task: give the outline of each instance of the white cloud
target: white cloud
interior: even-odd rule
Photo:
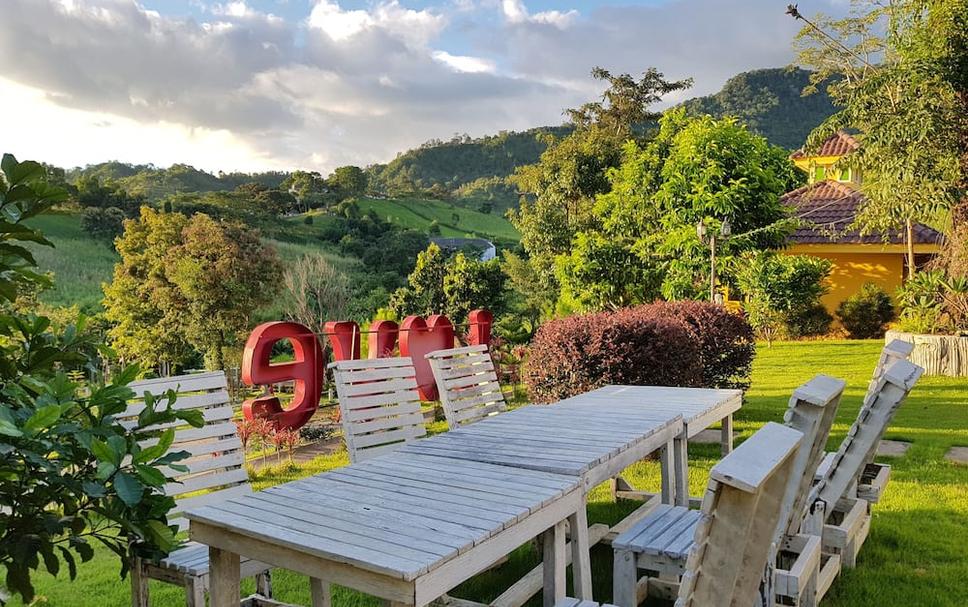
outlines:
[[[565,12],[554,10],[541,12],[531,15],[522,0],[502,0],[502,12],[507,22],[512,24],[535,23],[551,25],[561,29],[565,29],[572,24],[579,14],[576,10],[570,10]]]
[[[445,51],[437,51],[432,52],[433,58],[458,72],[473,73],[494,73],[497,69],[493,61],[477,57],[467,56],[453,55]]]
[[[412,46],[423,46],[440,33],[446,23],[446,18],[427,10],[413,10],[402,7],[397,0],[381,3],[371,10],[343,10],[338,3],[327,0],[318,0],[312,10],[308,20],[309,25],[322,31],[333,41],[340,42],[370,29],[382,30]]]
[[[440,0],[436,8],[411,9],[408,0],[373,0],[365,10],[344,9],[337,0],[318,0],[300,19],[277,17],[254,10],[255,2],[206,3],[211,24],[145,10],[136,0],[1,0],[0,55],[5,58],[0,103],[5,120],[1,146],[20,155],[67,165],[113,159],[161,164],[181,161],[212,169],[308,168],[326,171],[338,165],[386,162],[399,152],[427,140],[465,131],[474,135],[560,123],[562,110],[600,96],[601,85],[588,76],[597,64],[614,72],[639,74],[654,65],[672,78],[695,77],[698,85],[687,96],[716,91],[729,76],[751,68],[783,65],[791,59],[790,41],[798,26],[774,0],[674,0],[646,6],[602,6],[579,17],[572,11],[531,13],[521,0]],[[838,14],[836,3],[819,7]]]

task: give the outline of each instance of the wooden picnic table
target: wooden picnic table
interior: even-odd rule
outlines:
[[[394,453],[187,512],[192,539],[210,546],[210,607],[239,607],[240,556],[257,557],[259,561],[310,576],[314,607],[329,606],[328,585],[334,582],[381,598],[390,603],[420,607],[443,595],[453,587],[483,571],[523,543],[543,534],[545,545],[545,603],[551,605],[565,596],[565,522],[571,518],[573,526],[585,521],[583,492],[578,477],[406,453]],[[588,546],[572,541],[572,560],[589,572],[581,594],[591,598]]]
[[[642,408],[629,408],[618,402],[604,402],[594,406],[572,407],[564,402],[552,405],[531,405],[487,418],[470,425],[408,444],[401,452],[429,455],[467,461],[483,462],[528,470],[543,471],[580,477],[587,492],[658,449],[671,443],[683,430],[682,416]]]
[[[643,408],[652,413],[682,416],[682,429],[672,442],[671,449],[663,446],[662,453],[663,473],[662,502],[689,506],[687,444],[689,440],[716,422],[721,422],[721,453],[726,456],[733,448],[733,434],[732,415],[742,407],[743,394],[741,390],[644,386],[609,385],[559,402],[554,406],[572,409],[586,407],[597,407],[607,404],[616,411],[635,411]],[[619,497],[631,497],[642,492],[636,491],[622,478],[616,474],[612,492]]]

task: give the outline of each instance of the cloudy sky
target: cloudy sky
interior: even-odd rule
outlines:
[[[386,162],[403,150],[427,140],[465,132],[475,136],[562,122],[561,111],[595,97],[601,87],[587,75],[596,64],[616,72],[639,73],[654,65],[671,78],[694,77],[697,85],[681,98],[717,91],[732,74],[754,68],[788,65],[792,57],[789,43],[798,26],[784,12],[787,0],[259,0],[219,2],[199,0],[1,0],[0,5],[0,116],[0,150],[69,167],[113,159],[161,166],[181,161],[210,170],[318,169],[325,172],[338,165]],[[842,4],[844,0],[816,0],[799,4],[807,14]]]

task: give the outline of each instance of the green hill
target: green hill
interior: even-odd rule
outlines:
[[[477,180],[496,176],[505,177],[513,173],[516,167],[536,162],[547,146],[545,139],[548,135],[565,135],[571,128],[567,126],[534,128],[523,132],[503,131],[496,135],[473,139],[468,136],[456,137],[448,141],[432,140],[417,148],[401,153],[392,162],[372,166],[367,169],[371,189],[387,192],[409,187],[428,188],[436,184],[452,191]]]
[[[809,83],[810,72],[800,69],[775,68],[755,70],[739,74],[729,79],[720,91],[712,95],[691,99],[682,104],[690,114],[709,114],[715,117],[735,116],[772,143],[791,150],[799,148],[804,142],[808,134],[836,110],[825,90],[806,96],[802,96],[802,91]]]
[[[167,168],[159,168],[152,165],[133,165],[114,161],[73,169],[67,172],[67,180],[75,182],[83,176],[95,176],[101,180],[114,182],[130,194],[144,196],[150,201],[156,202],[174,194],[230,191],[245,183],[256,182],[271,188],[277,188],[289,173],[274,171],[250,174],[244,173],[220,173],[216,175],[185,164],[174,164]]]
[[[358,201],[361,211],[366,212],[372,209],[383,219],[405,228],[427,231],[431,222],[436,221],[443,237],[480,237],[501,242],[518,242],[519,234],[506,218],[496,214],[487,214],[438,200],[405,198],[401,199],[389,199],[363,198]]]

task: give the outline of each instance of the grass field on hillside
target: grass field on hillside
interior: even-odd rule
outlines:
[[[515,228],[500,214],[486,214],[471,209],[459,207],[441,201],[429,199],[383,199],[363,198],[358,201],[361,211],[366,212],[372,209],[382,218],[403,227],[424,231],[434,219],[439,223],[442,237],[466,237],[475,236],[503,240],[516,241],[520,238]]]
[[[881,607],[964,607],[968,574],[968,468],[945,461],[943,455],[951,446],[968,444],[968,383],[963,379],[923,377],[899,412],[886,437],[913,442],[907,454],[898,458],[878,458],[893,465],[891,481],[881,502],[875,506],[870,536],[861,553],[857,569],[846,570],[836,582],[821,607],[843,607],[875,604]],[[779,343],[770,348],[760,346],[754,368],[752,386],[735,425],[741,442],[767,421],[780,422],[792,390],[819,372],[843,378],[849,383],[827,449],[836,449],[855,417],[882,343],[870,341]],[[117,578],[117,565],[108,552],[98,548],[95,560],[79,567],[80,579],[72,584],[43,574],[38,576],[39,604],[61,607],[122,607],[130,604],[128,583]],[[490,601],[538,561],[527,545],[516,551],[508,563],[455,589],[452,595],[479,601]],[[269,469],[252,477],[258,489],[346,464],[345,451],[294,469]],[[589,521],[614,524],[638,505],[634,502],[612,502],[603,484],[589,498]],[[706,485],[709,468],[719,459],[718,445],[690,445],[690,493],[699,496]],[[276,594],[280,600],[304,605],[309,603],[308,581],[302,576],[279,570],[273,574]],[[592,551],[596,601],[608,601],[611,596],[611,549],[600,545]],[[656,462],[642,462],[632,467],[625,476],[641,488],[658,490],[659,470]],[[154,605],[182,605],[182,589],[152,582]],[[338,588],[334,598],[336,606],[378,606],[376,599]],[[251,580],[244,583],[246,593],[253,589]]]
[[[93,239],[80,225],[80,215],[75,213],[53,212],[30,219],[28,223],[37,228],[54,244],[54,248],[35,245],[31,245],[40,270],[54,272],[54,288],[44,293],[41,298],[44,302],[57,306],[70,306],[75,304],[86,310],[98,309],[103,296],[101,284],[111,279],[114,265],[119,258],[109,243]]]

